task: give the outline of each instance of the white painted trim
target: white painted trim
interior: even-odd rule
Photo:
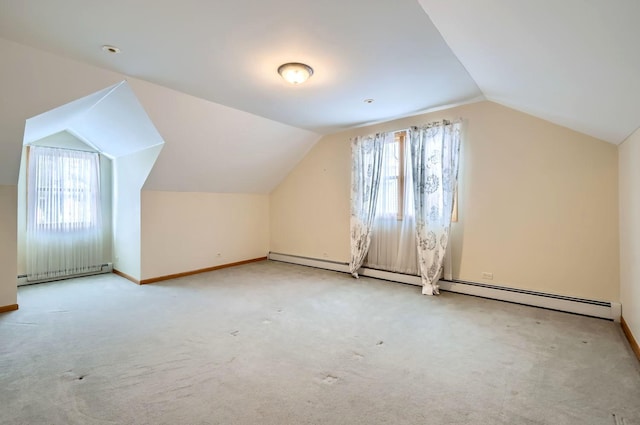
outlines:
[[[271,260],[307,266],[347,273],[349,273],[348,264],[344,263],[306,257],[283,254],[270,252],[267,259]]]
[[[476,296],[544,308],[590,316],[613,320],[619,323],[620,319],[620,304],[611,302],[602,302],[591,300],[569,297],[559,297],[553,294],[531,291],[521,291],[515,288],[503,287],[490,287],[469,282],[444,281],[440,280],[439,285],[441,290]]]
[[[516,288],[488,285],[472,282],[450,281],[440,280],[439,285],[441,290],[527,305],[612,320],[620,323],[621,311],[621,304],[617,302],[608,302],[570,297],[533,291],[521,290]],[[348,273],[348,264],[339,262],[270,252],[268,258],[271,260],[307,266]],[[367,268],[363,268],[358,271],[359,275],[414,285],[421,286],[421,280],[419,276],[407,275]]]
[[[91,276],[95,275],[102,274],[112,273],[113,269],[113,263],[106,263],[101,266],[101,270],[96,272],[87,273],[56,277],[57,278],[52,278],[44,279],[33,281],[28,281],[26,274],[17,276],[17,286],[22,286],[40,283],[44,283],[81,277]]]

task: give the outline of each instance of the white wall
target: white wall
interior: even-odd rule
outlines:
[[[100,155],[100,171],[101,193],[101,200],[104,242],[103,243],[103,264],[109,263],[113,263],[113,217],[112,213],[113,203],[113,169],[112,160],[103,155]]]
[[[350,137],[384,131],[398,130],[439,119],[465,118],[465,133],[462,149],[459,195],[459,222],[452,225],[453,263],[454,278],[578,297],[609,301],[619,301],[617,161],[616,146],[490,102],[480,102],[451,109],[344,132],[323,138],[271,194],[271,251],[348,262],[349,255]],[[482,272],[493,272],[494,280],[482,280]]]
[[[622,315],[635,337],[636,341],[640,341],[640,128],[619,146],[619,188],[620,210],[620,297],[622,305]]]
[[[142,196],[142,278],[147,279],[237,262],[266,256],[269,248],[269,218],[268,195],[256,194],[229,194],[149,191],[143,189]]]
[[[162,148],[162,145],[149,148],[127,156],[117,158],[113,160],[113,248],[114,268],[137,280],[141,280],[141,191],[149,172]]]
[[[27,218],[27,148],[25,145],[22,151],[17,189],[17,275],[26,275],[26,240]]]
[[[17,254],[16,250],[17,236],[16,230],[17,216],[17,185],[0,185],[0,307],[11,305],[17,303],[17,289],[16,285],[17,265]]]

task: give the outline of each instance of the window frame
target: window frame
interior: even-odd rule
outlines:
[[[404,215],[405,178],[406,164],[405,150],[406,136],[407,132],[405,130],[394,133],[394,143],[398,143],[398,149],[399,153],[398,158],[398,177],[397,197],[398,201],[397,210],[397,220],[402,222]]]

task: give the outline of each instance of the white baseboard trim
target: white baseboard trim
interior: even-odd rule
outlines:
[[[101,270],[96,272],[87,273],[56,277],[57,278],[52,278],[44,279],[33,281],[27,281],[27,274],[17,276],[17,286],[22,286],[40,283],[43,283],[82,277],[110,273],[113,271],[113,264],[111,263],[101,264]]]
[[[267,259],[276,261],[301,265],[342,272],[348,273],[349,269],[348,264],[334,261],[318,259],[307,257],[270,252]]]
[[[441,290],[476,296],[527,305],[600,318],[612,320],[620,323],[621,311],[621,304],[616,302],[609,302],[577,298],[515,288],[487,285],[473,282],[455,281],[439,281]]]
[[[621,312],[621,304],[617,302],[600,301],[571,297],[507,287],[462,281],[450,281],[440,280],[439,285],[441,290],[538,307],[600,318],[620,322]],[[349,272],[347,263],[271,252],[268,257],[271,260],[313,267],[347,273]],[[420,277],[367,268],[363,268],[358,271],[360,275],[370,277],[414,285],[421,286]]]

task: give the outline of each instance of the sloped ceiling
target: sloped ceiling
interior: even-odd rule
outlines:
[[[65,131],[84,114],[108,94],[114,87],[109,87],[92,94],[30,118],[26,120],[23,142],[24,145],[28,145],[34,142],[58,133]]]
[[[158,190],[204,192],[268,193],[278,184],[317,141],[321,135],[294,127],[172,90],[161,89],[156,85],[139,80],[130,80],[131,86],[143,104],[149,116],[166,142],[162,151],[145,184],[145,189]]]
[[[68,132],[102,153],[112,158],[117,158],[159,145],[163,145],[164,141],[150,120],[133,92],[127,83],[124,81],[117,84],[34,117],[27,120],[25,127],[24,144],[27,145],[35,141],[63,132]]]
[[[106,2],[79,0],[0,0],[0,36],[15,41],[148,81],[237,109],[318,133],[329,133],[358,124],[394,118],[429,108],[463,101],[482,95],[475,83],[446,44],[416,0],[271,0],[267,1],[247,0],[221,1],[113,0]],[[284,82],[276,72],[279,65],[291,61],[309,63],[316,72],[306,84],[294,87]],[[122,54],[110,56],[99,49],[102,44],[112,44],[121,48]],[[371,104],[363,103],[368,97],[376,100]]]
[[[546,0],[524,1],[502,0],[419,0],[449,45],[488,99],[618,145],[640,125],[640,1],[636,0]]]
[[[640,24],[640,1],[552,0],[521,1],[503,0],[349,0],[272,0],[265,2],[253,0],[218,1],[120,0],[105,2],[78,0],[0,0],[0,47],[3,53],[0,81],[4,96],[0,97],[1,151],[0,183],[17,178],[17,135],[27,118],[82,96],[66,97],[64,91],[87,94],[126,78],[167,144],[146,184],[149,189],[170,190],[268,192],[318,139],[320,135],[371,122],[387,120],[443,106],[486,98],[616,144],[640,125]],[[315,68],[314,76],[302,86],[288,86],[276,73],[277,66],[288,61],[304,61]],[[113,44],[123,49],[120,55],[109,55],[99,50],[102,44]],[[27,100],[16,100],[20,92],[28,91]],[[369,97],[376,100],[370,104],[362,102]],[[59,97],[66,101],[51,105]]]
[[[108,89],[107,93],[97,102],[71,122],[69,128],[72,133],[89,142],[99,150],[112,158],[116,158],[124,156],[159,145],[163,145],[164,141],[127,82],[123,81]]]
[[[320,135],[134,78],[126,78],[130,88],[111,98],[137,97],[144,111],[113,105],[109,106],[99,100],[119,86],[126,76],[35,49],[0,38],[0,56],[3,60],[0,70],[0,153],[0,184],[17,184],[22,144],[68,129],[114,156],[129,154],[139,148],[140,140],[130,136],[143,130],[138,126],[123,133],[123,123],[140,122],[148,115],[157,129],[152,139],[164,139],[166,144],[145,184],[146,189],[176,191],[267,193],[274,188],[320,137]],[[92,125],[85,125],[89,116]]]

